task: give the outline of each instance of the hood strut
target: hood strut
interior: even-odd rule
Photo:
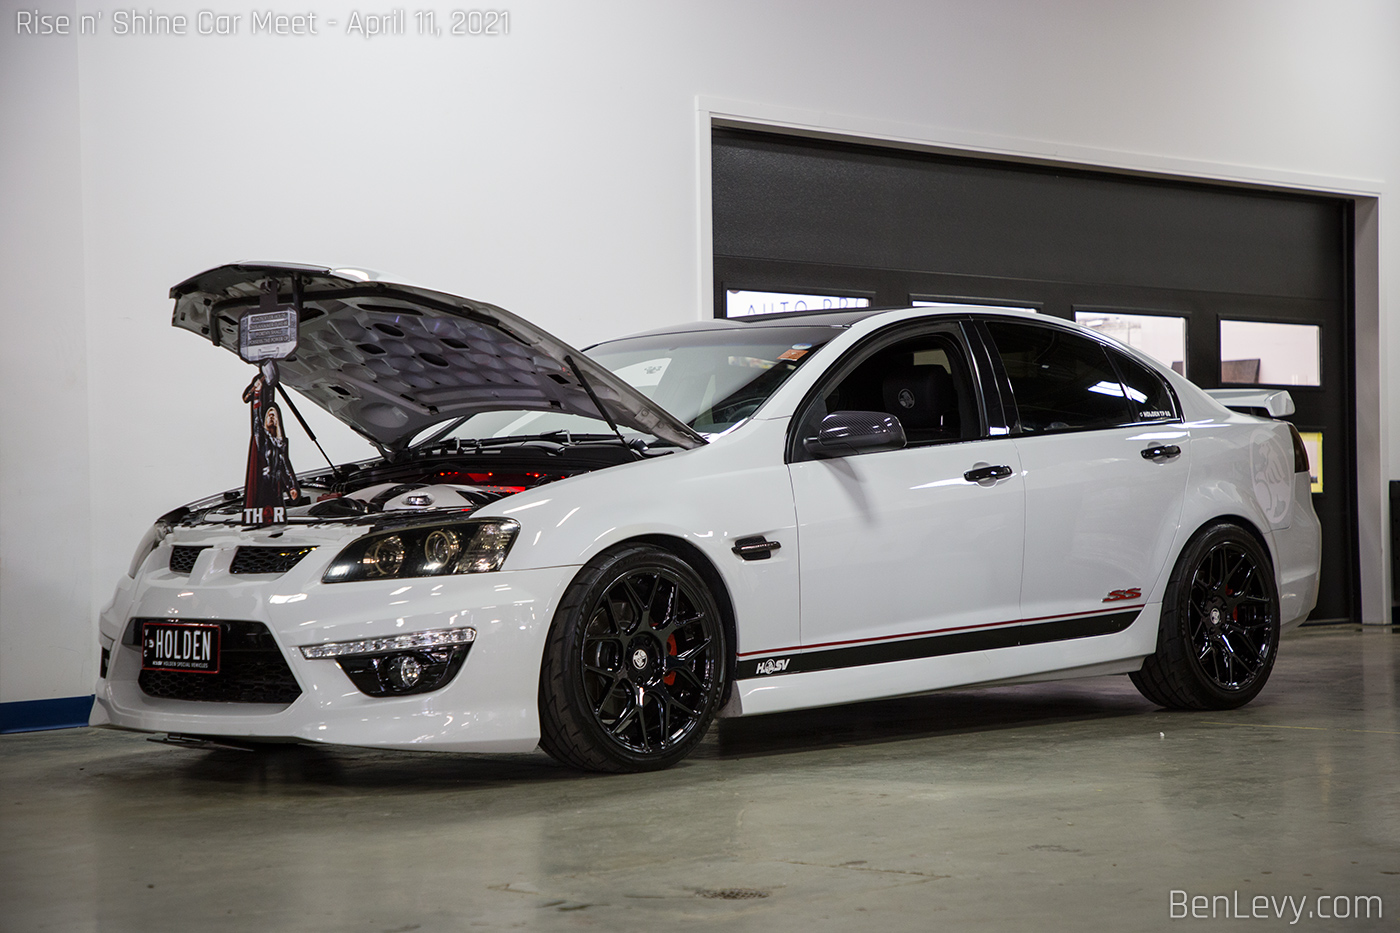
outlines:
[[[311,428],[299,411],[285,388],[279,383],[277,387],[278,391],[299,424],[330,466],[333,475],[338,481],[341,477],[339,469],[323,449]]]
[[[575,363],[571,355],[564,355],[563,360],[573,372],[603,418],[616,435],[625,448],[632,452],[634,459],[640,459],[640,455],[629,445],[621,433],[613,419],[601,402],[581,370]]]

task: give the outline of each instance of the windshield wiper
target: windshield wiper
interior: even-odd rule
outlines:
[[[409,450],[413,451],[429,447],[462,425],[468,420],[468,416],[464,416],[449,421],[442,427],[418,442],[410,446]]]

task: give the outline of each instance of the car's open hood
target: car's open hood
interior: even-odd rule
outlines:
[[[242,263],[216,267],[175,285],[169,294],[175,301],[172,325],[199,334],[237,354],[239,318],[258,307],[265,282],[275,283],[279,306],[301,305],[297,350],[279,364],[281,380],[384,448],[400,448],[427,426],[493,409],[552,411],[598,418],[598,407],[587,393],[590,387],[615,422],[689,449],[705,443],[700,435],[584,354],[524,320],[496,306],[414,286],[387,281],[371,272],[283,263]]]

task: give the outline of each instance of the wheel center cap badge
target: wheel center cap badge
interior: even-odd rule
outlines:
[[[1221,620],[1221,611],[1217,608],[1210,611],[1210,621],[1212,625],[1218,626]]]
[[[639,670],[646,668],[648,661],[647,653],[644,649],[638,648],[633,653],[631,658],[633,666]]]

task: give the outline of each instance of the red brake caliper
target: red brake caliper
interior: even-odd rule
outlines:
[[[668,636],[667,647],[668,656],[674,657],[678,655],[678,651],[674,634]],[[677,675],[673,672],[666,674],[663,678],[663,682],[668,686],[673,686]]]

